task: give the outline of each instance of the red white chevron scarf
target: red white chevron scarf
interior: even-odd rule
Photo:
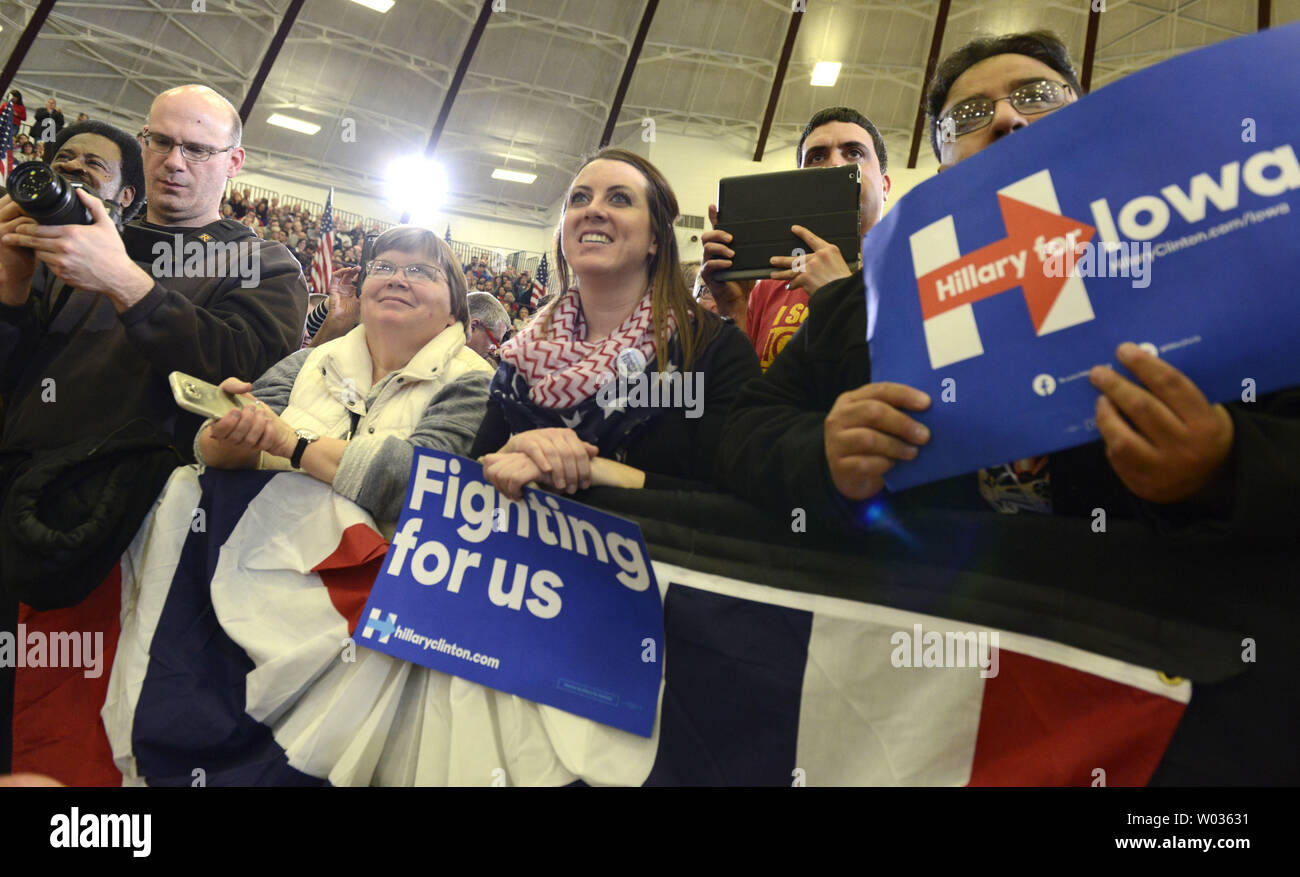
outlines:
[[[586,327],[578,289],[571,289],[556,302],[550,321],[549,337],[540,337],[536,320],[502,348],[501,360],[510,363],[527,381],[529,399],[539,407],[551,409],[569,409],[594,396],[603,383],[616,376],[616,359],[623,351],[633,348],[640,350],[648,369],[655,361],[656,351],[652,323],[652,310],[649,295],[644,296],[635,310],[608,337],[593,343],[585,341]],[[669,338],[675,329],[675,322],[670,312],[666,316]]]

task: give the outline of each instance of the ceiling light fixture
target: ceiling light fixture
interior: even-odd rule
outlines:
[[[811,78],[811,85],[816,86],[831,86],[835,84],[840,70],[842,66],[840,62],[833,62],[821,61],[816,63]]]
[[[381,13],[385,13],[391,9],[394,4],[394,0],[352,0],[352,2]]]
[[[535,174],[509,170],[501,168],[495,168],[491,175],[493,179],[529,184],[533,183],[538,176]]]
[[[428,226],[447,200],[449,193],[448,175],[442,164],[417,153],[395,160],[389,167],[386,176],[386,189],[387,201],[396,212],[409,215],[407,222]]]
[[[321,130],[321,126],[316,124],[284,115],[279,113],[274,113],[267,120],[269,124],[289,129],[304,134],[313,135],[317,133]]]

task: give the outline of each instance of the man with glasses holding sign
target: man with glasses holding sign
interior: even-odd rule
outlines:
[[[931,407],[930,396],[912,387],[871,380],[862,276],[855,276],[825,289],[805,326],[760,381],[751,382],[734,407],[723,443],[733,451],[721,462],[727,484],[747,498],[771,508],[803,507],[835,524],[854,526],[858,503],[882,492],[885,473],[897,463],[925,454],[930,430],[908,415]],[[1095,369],[1090,379],[1101,393],[1095,415],[1102,442],[991,469],[971,475],[903,493],[910,502],[985,503],[998,510],[1087,515],[1095,508],[1126,509],[1139,505],[1172,521],[1227,520],[1234,496],[1234,446],[1244,425],[1253,440],[1259,430],[1250,410],[1213,405],[1181,371],[1132,344],[1123,344],[1116,357],[1136,378],[1125,378],[1112,369]],[[977,40],[953,53],[940,65],[929,91],[932,145],[943,170],[973,156],[1005,137],[1075,102],[1082,92],[1064,46],[1050,34],[1039,32]]]
[[[283,246],[261,240],[239,223],[219,218],[223,186],[243,167],[242,123],[232,104],[208,87],[188,85],[163,92],[153,101],[141,141],[147,203],[144,219],[118,228],[91,175],[71,176],[87,188],[69,187],[69,180],[52,175],[48,181],[66,201],[60,215],[34,219],[9,197],[0,198],[0,389],[5,410],[0,454],[0,630],[13,630],[19,600],[40,609],[77,605],[98,587],[115,565],[175,465],[192,461],[192,441],[202,418],[178,409],[167,380],[173,370],[213,383],[231,374],[260,374],[297,347],[308,297],[300,266]],[[8,716],[13,689],[0,677],[0,771],[9,764]],[[34,511],[20,520],[16,511],[35,502]]]

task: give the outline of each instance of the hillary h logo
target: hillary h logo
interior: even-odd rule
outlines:
[[[397,615],[393,613],[387,613],[387,620],[381,620],[381,611],[377,608],[372,608],[362,633],[365,638],[372,638],[374,633],[380,632],[379,643],[387,643],[396,628]]]
[[[1045,169],[997,191],[1007,236],[963,256],[959,251],[953,217],[949,215],[915,232],[910,238],[926,341],[932,368],[936,369],[985,353],[972,305],[976,302],[1017,288],[1022,291],[1035,334],[1041,336],[1092,320],[1095,316],[1085,286],[1079,276],[1053,276],[1044,269],[1044,263],[1058,248],[1074,248],[1090,242],[1096,228],[1081,221],[1062,216],[1050,172]]]

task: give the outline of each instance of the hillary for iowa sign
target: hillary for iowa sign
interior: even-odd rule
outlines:
[[[897,463],[885,480],[896,490],[994,465],[1099,439],[1093,418],[1098,392],[1087,379],[1093,365],[1111,363],[1120,342],[1135,341],[1187,374],[1213,403],[1300,384],[1300,302],[1292,295],[1300,270],[1300,64],[1300,25],[1291,25],[1189,53],[1104,87],[914,188],[865,239],[863,252],[872,379],[913,385],[932,396],[932,409],[917,416],[934,435],[914,461]]]
[[[662,674],[663,620],[660,592],[637,524],[543,491],[525,488],[523,501],[509,500],[484,479],[480,464],[449,454],[417,447],[402,515],[358,625],[355,642],[377,651],[648,737],[653,727]]]

